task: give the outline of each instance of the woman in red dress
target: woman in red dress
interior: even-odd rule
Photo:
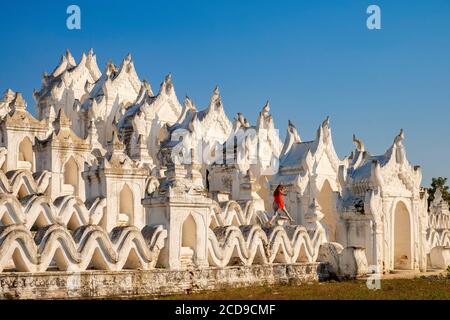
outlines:
[[[287,211],[284,204],[283,196],[286,192],[286,187],[281,184],[279,184],[275,190],[274,193],[274,198],[273,207],[274,213],[271,218],[268,222],[269,225],[272,225],[273,221],[278,217],[280,218],[278,219],[290,220],[292,224],[294,221]],[[281,210],[281,213],[278,212],[278,210]]]

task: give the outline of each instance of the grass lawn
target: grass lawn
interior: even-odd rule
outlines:
[[[303,284],[296,286],[292,285],[278,286],[270,286],[228,289],[218,291],[161,297],[158,299],[170,299],[215,300],[226,300],[230,299],[243,300],[247,299],[264,300],[299,300],[348,299],[352,300],[357,299],[441,299],[450,300],[450,279],[439,277],[431,278],[399,279],[381,280],[381,290],[369,290],[366,285],[366,281],[359,280],[340,282],[333,281],[327,282]]]

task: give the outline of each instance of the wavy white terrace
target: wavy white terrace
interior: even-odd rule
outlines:
[[[21,94],[8,88],[0,103],[0,272],[13,271],[42,272],[56,269],[64,271],[143,269],[163,268],[173,270],[216,267],[328,262],[332,270],[346,274],[351,259],[359,274],[369,265],[376,266],[381,273],[398,269],[424,271],[450,264],[450,222],[448,205],[438,193],[428,210],[426,190],[420,187],[422,177],[420,167],[409,164],[403,142],[405,135],[402,129],[383,155],[372,155],[361,140],[354,136],[355,149],[344,160],[338,157],[334,148],[329,117],[319,125],[313,141],[303,141],[294,124],[289,121],[285,142],[281,142],[267,102],[263,107],[254,126],[239,112],[232,121],[227,117],[218,87],[213,90],[209,104],[200,111],[189,97],[179,102],[171,74],[166,76],[156,93],[147,81],[140,79],[130,54],[117,66],[109,60],[102,73],[92,49],[77,62],[68,50],[52,73],[44,73],[41,89],[34,92],[38,119],[31,115]],[[266,225],[268,214],[272,213],[272,192],[281,183],[287,187],[286,206],[295,221],[294,225]]]

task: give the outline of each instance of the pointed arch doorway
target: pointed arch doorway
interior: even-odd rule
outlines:
[[[393,221],[393,247],[394,257],[393,261],[394,269],[399,270],[408,270],[412,269],[412,251],[411,230],[411,226],[410,215],[408,210],[406,206],[403,202],[398,202],[395,207]]]

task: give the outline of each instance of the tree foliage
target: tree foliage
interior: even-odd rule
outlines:
[[[449,186],[445,185],[447,184],[447,178],[443,177],[439,177],[435,178],[432,178],[431,186],[428,190],[429,197],[428,198],[428,204],[430,204],[434,199],[434,197],[436,190],[440,189],[442,193],[442,198],[447,201],[450,206],[450,197]]]

